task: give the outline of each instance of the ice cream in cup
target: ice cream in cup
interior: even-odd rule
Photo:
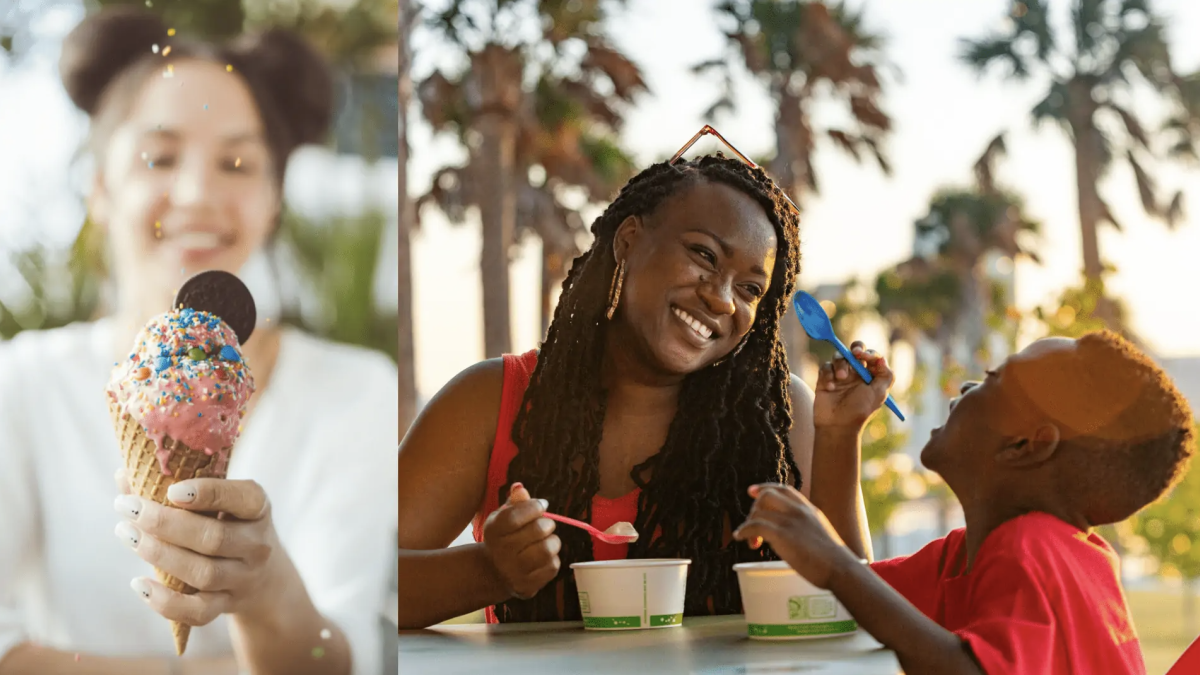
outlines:
[[[783,561],[735,564],[733,569],[737,572],[750,639],[764,640],[788,640],[822,638],[854,634],[858,628],[857,622],[831,592],[814,586]]]
[[[672,627],[682,625],[687,572],[691,561],[687,559],[630,559],[576,563],[571,565],[575,575],[585,630],[623,630]]]

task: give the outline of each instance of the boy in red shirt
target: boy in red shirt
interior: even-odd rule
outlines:
[[[1055,338],[1038,341],[1009,359],[980,383],[968,383],[951,405],[947,424],[933,432],[921,455],[922,463],[942,476],[962,504],[967,525],[910,556],[861,565],[823,514],[799,493],[786,486],[766,485],[750,488],[755,505],[734,536],[757,546],[764,540],[805,579],[832,592],[870,634],[895,652],[907,673],[986,673],[990,675],[1145,673],[1144,662],[1117,573],[1118,560],[1111,547],[1090,528],[1124,520],[1165,493],[1180,478],[1193,451],[1193,419],[1186,402],[1162,370],[1124,339],[1105,331],[1075,339]],[[844,363],[823,369],[816,396],[830,399],[853,385],[832,382],[846,378]],[[857,551],[866,551],[857,523],[839,528]],[[862,428],[852,411],[854,397],[841,394],[841,415]],[[834,477],[849,494],[855,484],[831,473],[814,476],[814,486]],[[870,368],[888,375],[881,358],[863,355]],[[876,407],[883,396],[860,382],[859,391],[871,390]]]

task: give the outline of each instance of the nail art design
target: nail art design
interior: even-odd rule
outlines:
[[[139,517],[142,506],[141,498],[129,495],[120,495],[114,501],[114,509],[120,514],[127,518],[136,519]]]
[[[175,484],[168,487],[167,495],[170,500],[177,503],[189,503],[195,500],[197,494],[195,488],[186,484]]]
[[[140,540],[140,534],[137,529],[127,522],[122,521],[118,523],[115,529],[116,536],[121,539],[132,548],[136,548]]]
[[[142,578],[133,578],[130,583],[131,588],[139,594],[142,598],[144,600],[148,601],[151,596],[152,587]]]

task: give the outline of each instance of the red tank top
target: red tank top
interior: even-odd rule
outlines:
[[[483,503],[473,522],[473,533],[476,543],[483,540],[483,525],[489,515],[500,507],[499,491],[508,481],[508,466],[519,451],[512,439],[512,429],[537,362],[538,350],[532,350],[521,355],[503,355],[504,377],[499,417],[487,475],[487,486]],[[615,499],[607,499],[598,495],[593,498],[591,524],[601,530],[605,530],[614,524],[623,521],[633,523],[636,519],[639,490],[635,490]],[[594,557],[597,561],[627,558],[628,544],[611,545],[592,538]],[[487,623],[497,623],[494,607],[490,605],[486,610]]]

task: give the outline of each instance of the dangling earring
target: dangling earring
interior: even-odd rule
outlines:
[[[607,313],[607,317],[610,321],[614,315],[618,304],[625,274],[626,264],[623,259],[618,265],[612,281],[610,285],[609,302]]]

